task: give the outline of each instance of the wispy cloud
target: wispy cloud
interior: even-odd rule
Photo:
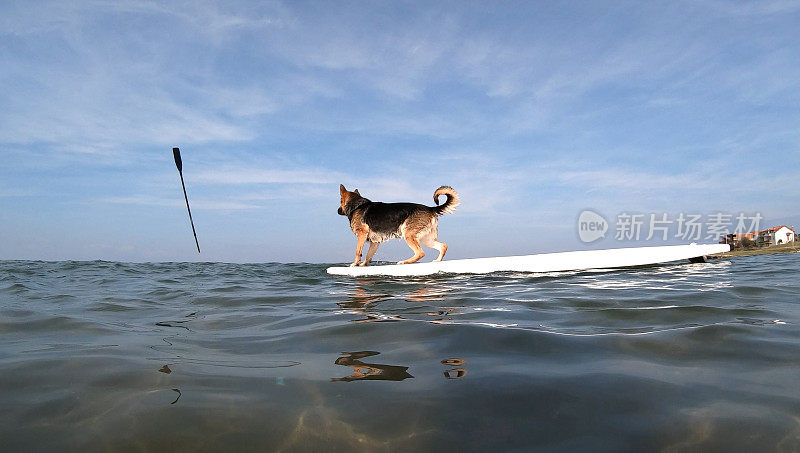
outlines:
[[[743,2],[732,0],[713,0],[705,2],[709,10],[721,14],[733,16],[762,16],[766,15],[795,13],[800,11],[800,2],[796,0],[769,0],[757,2]]]
[[[728,68],[715,52],[717,44],[700,38],[709,27],[698,20],[683,21],[677,8],[653,16],[645,6],[632,15],[643,23],[632,29],[633,38],[619,39],[614,28],[598,24],[585,31],[594,40],[500,39],[496,33],[471,31],[463,25],[464,14],[437,7],[405,19],[399,6],[391,23],[366,21],[369,10],[347,5],[339,14],[321,15],[276,3],[222,5],[211,1],[192,6],[142,1],[58,4],[33,12],[28,8],[9,10],[17,19],[4,24],[4,32],[36,42],[54,32],[60,39],[59,48],[71,58],[48,62],[48,72],[36,72],[19,48],[5,65],[4,80],[14,86],[2,99],[16,114],[4,116],[0,140],[10,143],[56,142],[62,146],[112,148],[124,142],[161,144],[251,141],[276,128],[271,123],[327,132],[405,134],[450,139],[484,133],[522,133],[550,127],[576,107],[596,111],[597,105],[579,104],[587,94],[624,79],[628,85],[659,89],[658,99],[676,99],[675,91],[691,83],[713,92],[725,91],[760,102],[791,89],[791,51],[762,52],[740,67]],[[431,98],[429,90],[456,84],[482,100],[484,107],[463,103],[457,98]],[[160,33],[191,52],[182,54],[128,26],[129,19],[150,21],[143,33]],[[104,21],[121,22],[113,41],[106,39]],[[775,2],[755,9],[792,10],[794,2]],[[232,52],[242,40],[260,44]],[[227,74],[217,64],[217,59],[229,64],[233,74]]]
[[[31,189],[12,188],[8,189],[6,188],[0,187],[0,197],[12,198],[33,196],[37,194],[37,192]]]
[[[281,169],[226,166],[218,169],[201,171],[193,177],[198,183],[213,184],[242,185],[250,184],[329,184],[341,181],[344,177],[336,171],[325,169]]]
[[[131,196],[127,197],[108,197],[97,200],[102,203],[166,207],[177,207],[184,206],[184,200],[169,199],[147,196]],[[239,202],[227,201],[217,201],[200,199],[194,200],[191,201],[191,207],[197,210],[226,211],[248,210],[261,208],[258,205]]]

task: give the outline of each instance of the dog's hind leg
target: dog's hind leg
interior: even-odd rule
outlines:
[[[380,243],[381,242],[372,242],[371,240],[370,245],[367,254],[363,262],[360,263],[359,266],[366,266],[370,263],[372,258],[376,252]]]
[[[408,259],[398,262],[398,264],[408,264],[413,263],[419,260],[425,256],[425,254],[421,247],[417,238],[412,236],[406,236],[405,239],[407,243],[414,253],[414,256]]]
[[[433,261],[442,261],[448,248],[447,244],[438,241],[435,234],[431,233],[422,238],[421,243],[423,245],[430,248],[436,249],[439,253],[438,257]]]
[[[434,241],[432,248],[433,248],[439,251],[439,255],[438,256],[434,261],[439,262],[440,260],[441,262],[444,257],[448,248],[447,244],[438,241]]]

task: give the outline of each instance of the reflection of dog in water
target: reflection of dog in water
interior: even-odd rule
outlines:
[[[360,361],[360,359],[371,356],[378,355],[380,352],[372,351],[362,351],[358,352],[343,352],[346,356],[340,357],[336,359],[335,364],[350,367],[354,370],[352,375],[339,378],[332,378],[331,381],[343,381],[348,382],[358,380],[378,380],[399,381],[414,377],[407,372],[408,367],[379,364],[365,363]]]
[[[377,380],[400,381],[405,379],[414,377],[407,372],[408,367],[367,363],[363,362],[359,359],[380,354],[375,351],[362,351],[358,352],[342,352],[347,355],[337,358],[334,363],[338,365],[353,367],[353,374],[342,378],[332,378],[331,381],[342,381],[347,382],[359,380]],[[466,375],[466,370],[463,368],[454,368],[443,372],[446,379],[460,379]],[[463,359],[455,358],[449,358],[441,361],[441,364],[451,367],[457,367],[462,366],[466,363]]]
[[[460,379],[466,375],[466,370],[462,368],[455,368],[448,370],[444,371],[444,377],[447,379]],[[465,360],[457,358],[449,358],[441,361],[442,364],[448,366],[461,366],[465,364]]]

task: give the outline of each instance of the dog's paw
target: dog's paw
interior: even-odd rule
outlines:
[[[355,267],[359,265],[358,262],[353,262],[355,263],[352,263],[348,266],[351,267]]]
[[[356,265],[359,267],[363,267],[367,266],[367,263],[363,262],[359,263]]]
[[[398,265],[407,264],[406,261],[402,260],[404,261],[398,261],[397,263]]]

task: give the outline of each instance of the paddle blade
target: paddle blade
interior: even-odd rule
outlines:
[[[174,146],[173,151],[173,152],[175,163],[179,172],[182,172],[182,162],[179,148],[175,147]]]

